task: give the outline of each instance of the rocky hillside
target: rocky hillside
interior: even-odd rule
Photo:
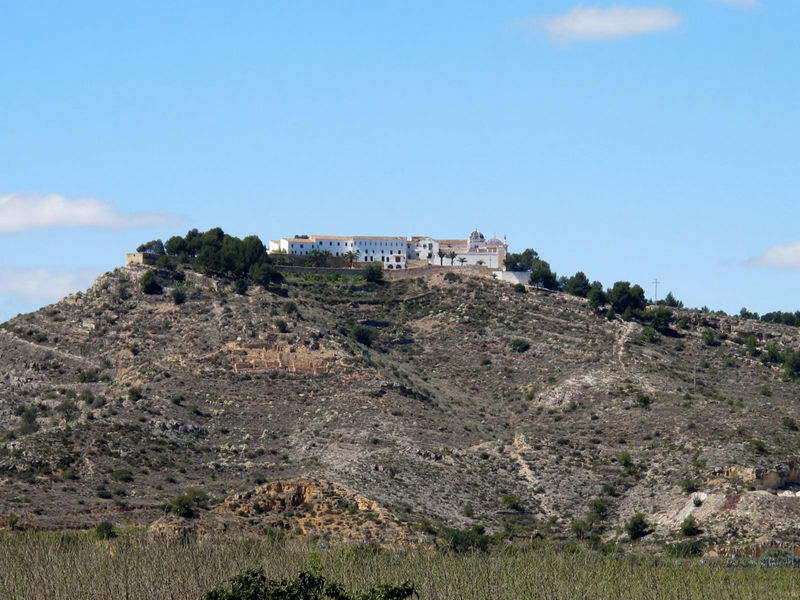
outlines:
[[[693,513],[706,549],[798,538],[800,503],[798,384],[768,359],[776,347],[800,348],[798,329],[679,309],[665,334],[591,310],[583,299],[529,288],[525,294],[485,276],[441,274],[371,285],[357,278],[290,274],[286,284],[268,291],[258,286],[237,295],[231,282],[192,273],[156,272],[163,294],[143,295],[138,281],[150,268],[133,265],[102,276],[89,291],[4,323],[0,329],[0,513],[7,527],[85,528],[104,520],[161,527],[203,523],[211,530],[239,528],[382,541],[425,539],[425,530],[482,526],[514,536],[627,538],[624,525],[634,513],[643,513],[651,528],[641,544],[682,539],[679,526]],[[193,487],[216,500],[193,521],[165,515],[161,506]],[[182,289],[186,301],[176,304],[172,291]]]

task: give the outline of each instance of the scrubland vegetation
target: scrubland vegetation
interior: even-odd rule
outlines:
[[[548,544],[480,552],[456,553],[433,550],[382,550],[374,546],[317,548],[303,543],[292,544],[263,538],[199,542],[162,539],[129,533],[106,541],[89,534],[28,534],[0,538],[0,597],[21,600],[36,598],[155,599],[198,600],[246,569],[261,568],[268,579],[295,578],[301,572],[315,573],[359,595],[379,585],[401,588],[408,580],[422,599],[498,600],[600,598],[673,599],[706,598],[793,598],[800,592],[800,582],[794,569],[758,563],[737,566],[725,561],[682,560],[611,554],[601,554],[582,549],[567,549]]]

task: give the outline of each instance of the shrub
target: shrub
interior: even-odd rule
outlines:
[[[621,466],[626,468],[633,467],[634,463],[631,455],[626,450],[618,454],[617,459]]]
[[[719,346],[719,342],[715,333],[714,330],[708,328],[703,331],[702,336],[702,340],[705,345],[711,347],[715,346]]]
[[[589,502],[589,519],[592,521],[599,521],[605,519],[608,514],[609,510],[608,500],[604,498],[596,498]]]
[[[444,528],[442,534],[447,541],[449,546],[452,551],[458,553],[467,552],[475,550],[483,551],[487,550],[491,540],[489,536],[485,534],[484,526],[476,525],[469,529],[460,530]]]
[[[198,489],[191,489],[186,492],[176,497],[169,503],[164,506],[164,510],[183,518],[191,518],[195,516],[197,509],[208,509],[209,498],[206,493]]]
[[[635,513],[625,524],[625,529],[632,541],[640,539],[650,533],[650,526],[642,513]]]
[[[382,263],[378,262],[371,262],[364,267],[362,271],[362,275],[367,282],[373,283],[377,283],[383,281],[383,268]]]
[[[161,294],[163,290],[156,280],[155,275],[153,271],[148,271],[140,278],[140,286],[142,293],[150,295],[157,294]]]
[[[284,313],[288,315],[298,312],[297,304],[293,301],[288,301],[283,304],[282,308]]]
[[[514,284],[513,289],[515,292],[524,294],[528,292],[527,291],[525,285],[521,283],[518,283]]]
[[[285,320],[278,318],[280,319],[275,319],[274,324],[278,331],[282,333],[286,333],[288,330],[287,322]]]
[[[248,289],[248,285],[245,279],[239,277],[234,283],[234,290],[237,294],[242,295],[246,294]]]
[[[179,305],[184,304],[186,297],[185,291],[180,288],[175,288],[172,292],[171,296],[174,304]]]
[[[695,493],[698,489],[698,485],[696,481],[690,478],[685,478],[680,481],[680,486],[684,493]]]
[[[371,346],[376,336],[375,330],[367,326],[357,324],[352,327],[350,333],[350,337],[356,342],[366,346]]]
[[[27,435],[35,432],[39,430],[39,426],[37,422],[37,409],[33,406],[29,406],[24,409],[21,414],[21,422],[19,428],[19,433],[22,435]]]
[[[692,540],[668,545],[665,549],[668,556],[674,558],[690,558],[700,556],[702,553],[702,546],[700,542],[696,540]]]
[[[95,537],[100,540],[104,540],[116,538],[117,534],[112,523],[107,521],[104,521],[97,525],[94,531]]]
[[[502,503],[504,507],[514,510],[518,511],[522,511],[523,509],[520,498],[514,494],[505,494],[502,498]]]
[[[448,282],[457,282],[461,281],[461,277],[457,274],[452,272],[447,272],[444,276],[444,280]]]
[[[798,426],[795,420],[791,417],[783,417],[781,421],[782,426],[790,430],[794,431],[798,431]]]
[[[636,402],[638,406],[644,409],[648,409],[652,403],[651,398],[645,394],[641,393],[637,393]]]
[[[701,530],[698,525],[697,521],[694,516],[690,514],[685,518],[680,527],[681,534],[687,537],[691,537],[700,534]]]
[[[761,440],[757,439],[752,439],[750,442],[750,449],[759,454],[764,454],[769,453],[765,443]]]
[[[127,469],[115,469],[111,474],[111,478],[118,481],[127,482],[133,482],[133,476],[131,472]]]
[[[327,581],[320,575],[302,571],[295,579],[268,580],[262,568],[251,568],[243,571],[230,579],[230,588],[218,587],[206,593],[201,600],[372,600],[403,600],[417,594],[412,584],[405,582],[397,586],[379,585],[359,594],[350,593],[337,583]]]
[[[530,344],[526,340],[520,339],[513,339],[510,343],[510,347],[513,352],[520,353],[524,353],[530,348]]]
[[[131,387],[128,391],[127,396],[129,401],[135,402],[143,398],[143,395],[140,387]]]

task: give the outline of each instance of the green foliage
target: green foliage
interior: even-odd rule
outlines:
[[[122,468],[114,470],[111,474],[111,478],[117,481],[126,482],[133,482],[133,476],[131,472],[127,469]]]
[[[670,330],[670,326],[674,318],[673,312],[669,308],[663,307],[656,307],[654,309],[644,312],[641,318],[643,322],[648,322],[657,331],[662,334],[667,334]]]
[[[604,520],[608,516],[609,510],[609,506],[607,498],[596,498],[590,501],[588,518],[591,522]]]
[[[625,524],[625,530],[632,541],[640,539],[650,533],[650,526],[642,513],[635,513]]]
[[[143,398],[143,394],[140,387],[131,387],[128,391],[127,396],[129,401],[135,402]]]
[[[682,302],[676,299],[670,290],[666,296],[663,302],[665,306],[670,307],[677,308],[681,308],[684,306]]]
[[[57,405],[55,409],[57,413],[62,415],[67,422],[71,421],[80,414],[78,407],[73,400],[66,398],[61,402]]]
[[[137,252],[149,253],[161,255],[165,255],[165,249],[164,245],[160,239],[157,239],[144,243],[137,247]]]
[[[18,430],[20,435],[27,435],[35,432],[39,430],[39,426],[37,420],[37,409],[33,406],[28,406],[23,409],[20,416],[21,420]]]
[[[538,253],[534,250],[529,248],[520,253],[507,253],[504,259],[504,265],[508,271],[528,271],[532,269],[533,263],[534,260],[538,259]]]
[[[166,253],[172,256],[178,256],[186,253],[187,247],[186,241],[183,237],[179,236],[173,236],[167,240],[164,246]]]
[[[448,272],[444,274],[444,280],[448,282],[459,282],[461,281],[461,277],[456,273],[452,272]]]
[[[94,531],[94,534],[97,539],[102,540],[112,539],[118,536],[112,523],[108,521],[104,521],[97,525]]]
[[[262,568],[250,568],[231,578],[229,588],[219,587],[207,592],[201,600],[371,600],[403,600],[410,597],[416,593],[413,585],[407,582],[396,586],[388,585],[379,585],[359,594],[350,593],[338,583],[328,582],[320,575],[309,572],[301,572],[296,578],[277,580],[267,579]]]
[[[792,431],[797,431],[798,427],[797,423],[794,418],[790,417],[783,417],[781,421],[782,426]]]
[[[652,399],[647,395],[642,393],[638,393],[636,397],[636,402],[639,407],[644,409],[648,409],[652,403]]]
[[[274,320],[274,324],[276,328],[279,332],[284,333],[288,332],[288,327],[287,322],[283,319],[279,318]]]
[[[517,283],[513,285],[513,290],[518,293],[523,293],[521,294],[527,293],[527,290],[525,285],[521,283]]]
[[[590,307],[595,310],[608,303],[608,298],[605,292],[601,289],[594,287],[592,287],[587,296],[589,303]],[[609,310],[611,310],[613,315],[613,308]]]
[[[161,286],[157,281],[153,271],[147,271],[141,278],[139,283],[141,291],[145,294],[152,295],[157,294],[161,294],[163,290]]]
[[[618,454],[617,459],[620,465],[626,468],[634,467],[634,463],[632,457],[629,452],[623,451]]]
[[[238,278],[234,283],[234,290],[237,294],[241,295],[245,295],[248,289],[247,281],[243,278]]]
[[[351,328],[350,337],[355,341],[367,347],[371,346],[376,336],[376,331],[372,328],[364,325],[356,324]]]
[[[702,544],[697,540],[689,540],[691,541],[680,542],[668,545],[664,548],[668,557],[675,558],[684,558],[682,559],[697,557],[702,555]]]
[[[749,335],[744,341],[747,352],[750,356],[757,356],[759,352],[757,348],[757,338],[753,335]]]
[[[709,328],[705,328],[702,333],[702,340],[705,345],[710,347],[719,346],[720,343],[714,330]]]
[[[503,506],[509,509],[518,511],[522,511],[523,509],[520,498],[514,494],[505,494],[501,499]]]
[[[174,304],[176,305],[180,305],[184,303],[186,299],[186,295],[184,290],[178,287],[178,288],[173,289],[171,296]]]
[[[197,509],[208,509],[209,498],[206,493],[198,489],[193,488],[175,498],[169,503],[164,506],[164,510],[183,518],[191,518],[195,517],[197,513]]]
[[[527,351],[530,347],[530,345],[527,341],[522,339],[517,338],[510,341],[510,347],[513,352],[519,353],[523,353]]]
[[[541,287],[548,289],[555,290],[559,289],[557,274],[551,270],[549,263],[538,258],[533,260],[530,271],[529,281],[530,285]]]
[[[381,263],[376,261],[377,262],[372,262],[364,266],[362,270],[362,275],[367,282],[376,283],[383,281],[383,268]]]
[[[698,525],[697,521],[694,516],[690,514],[685,518],[680,527],[680,531],[683,536],[690,537],[695,536],[702,532]]]
[[[474,551],[487,551],[492,539],[487,534],[486,536],[484,527],[480,525],[476,525],[471,528],[460,530],[447,528],[443,528],[442,535],[447,542],[449,547],[453,552],[460,553]]]
[[[698,490],[698,486],[697,482],[693,479],[689,478],[685,478],[680,481],[680,486],[684,493],[693,493]]]
[[[766,445],[762,440],[758,439],[752,439],[750,442],[750,447],[752,451],[758,454],[767,454],[769,451]]]
[[[631,286],[629,282],[625,281],[617,281],[614,285],[607,293],[608,301],[615,312],[619,314],[624,313],[628,308],[632,311],[641,310],[645,308],[646,302],[643,289],[638,285]]]
[[[565,282],[563,287],[563,291],[569,294],[580,297],[587,297],[592,289],[591,285],[587,277],[583,272],[579,271]]]

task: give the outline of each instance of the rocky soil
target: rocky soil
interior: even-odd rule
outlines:
[[[798,539],[800,498],[798,382],[785,378],[780,366],[761,360],[768,346],[800,348],[797,329],[678,308],[670,334],[648,336],[640,323],[606,319],[578,298],[531,288],[524,294],[488,277],[434,275],[376,285],[353,278],[293,274],[281,288],[234,293],[231,282],[187,271],[181,283],[168,271],[157,272],[165,293],[144,296],[136,283],[148,267],[126,267],[100,277],[90,290],[0,325],[0,514],[8,528],[87,528],[103,520],[169,529],[188,525],[160,508],[186,489],[200,488],[219,502],[195,521],[210,530],[237,528],[354,540],[420,540],[431,524],[462,528],[478,524],[515,536],[571,537],[575,521],[585,520],[593,500],[604,498],[606,511],[593,517],[593,531],[604,539],[625,538],[623,523],[637,511],[644,514],[654,529],[645,542],[656,545],[682,539],[678,530],[686,515],[695,514],[706,549]],[[351,328],[360,322],[376,334],[369,348],[351,338]],[[530,348],[521,354],[510,349],[513,339],[525,340]],[[180,285],[187,301],[175,305],[170,292]],[[754,353],[744,342],[751,335],[758,341]]]

